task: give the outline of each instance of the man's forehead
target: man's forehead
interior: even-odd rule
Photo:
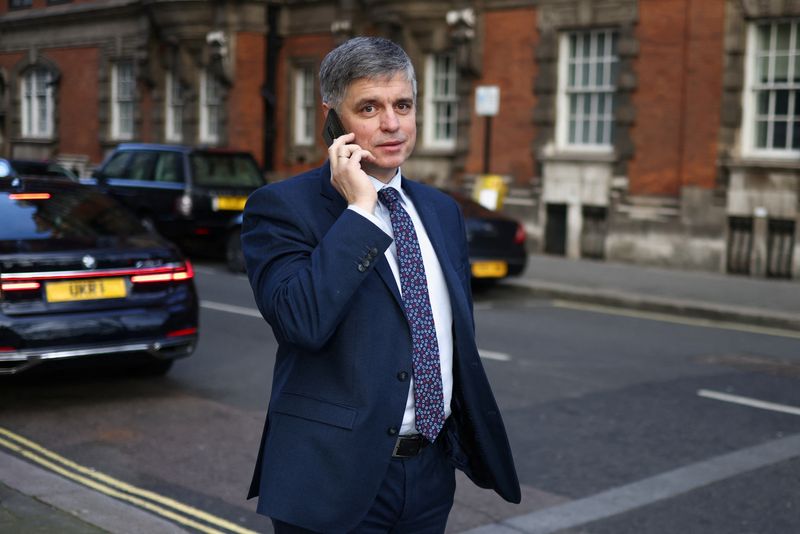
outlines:
[[[405,75],[401,73],[386,76],[358,78],[348,85],[345,95],[345,99],[356,99],[360,100],[376,98],[386,98],[388,90],[393,97],[409,98],[413,98],[413,87],[411,81],[407,79]]]

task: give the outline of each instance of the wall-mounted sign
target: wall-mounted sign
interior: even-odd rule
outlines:
[[[477,86],[475,94],[475,110],[477,115],[482,116],[495,116],[499,113],[500,95],[500,90],[499,86],[492,85],[490,86]]]

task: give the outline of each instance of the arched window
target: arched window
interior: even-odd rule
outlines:
[[[54,133],[54,85],[56,76],[53,71],[43,66],[34,66],[23,71],[20,80],[20,103],[21,133],[24,138],[51,138]]]

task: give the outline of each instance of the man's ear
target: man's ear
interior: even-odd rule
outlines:
[[[327,103],[322,103],[322,105],[323,119],[327,119],[328,112],[332,109]]]

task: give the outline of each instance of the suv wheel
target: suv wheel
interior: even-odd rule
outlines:
[[[229,269],[234,272],[241,273],[246,272],[241,242],[241,228],[236,228],[228,234],[226,241],[226,262]]]

